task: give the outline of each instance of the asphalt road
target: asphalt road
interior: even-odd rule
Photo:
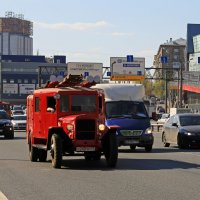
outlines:
[[[152,153],[146,153],[143,148],[138,148],[135,152],[131,152],[128,147],[120,148],[117,169],[111,170],[106,167],[104,158],[98,162],[86,162],[83,157],[78,156],[70,157],[64,157],[63,165],[61,169],[56,169],[52,168],[49,156],[47,162],[43,163],[38,162],[34,163],[30,162],[28,154],[28,146],[25,139],[25,132],[15,132],[15,140],[6,140],[0,137],[0,200],[2,200],[4,194],[10,200],[103,200],[155,200],[200,200],[200,149],[179,150],[176,146],[168,148],[164,148],[161,142],[161,133],[154,133],[155,141]]]

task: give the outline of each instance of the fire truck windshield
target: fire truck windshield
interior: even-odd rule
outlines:
[[[94,95],[73,95],[72,98],[72,109],[71,107],[72,112],[96,112],[96,96]]]

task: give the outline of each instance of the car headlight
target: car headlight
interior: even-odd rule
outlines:
[[[151,128],[147,128],[145,131],[145,134],[152,134],[152,132]]]
[[[16,125],[16,122],[12,122],[13,125]]]
[[[104,124],[99,124],[99,130],[101,131],[105,131],[106,127]]]
[[[187,135],[190,136],[195,135],[195,133],[187,132]]]
[[[72,131],[74,129],[74,125],[70,124],[67,124],[67,129],[68,131]]]

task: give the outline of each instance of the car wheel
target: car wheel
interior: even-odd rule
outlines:
[[[184,143],[182,138],[180,134],[178,134],[177,141],[177,142],[179,149],[185,149],[189,147],[190,146]]]
[[[30,159],[32,162],[36,162],[39,156],[39,153],[37,148],[32,146],[31,142],[30,144],[29,142],[29,155]]]
[[[61,168],[62,160],[62,141],[59,135],[57,134],[53,134],[51,140],[51,151],[50,149],[52,160],[52,166],[55,168]]]
[[[106,140],[106,144],[104,148],[104,152],[106,160],[107,166],[113,168],[116,166],[118,157],[118,148],[116,134],[112,132],[111,134],[110,132]]]
[[[7,139],[14,139],[14,132],[13,132],[8,135],[3,136]]]
[[[136,145],[130,145],[130,148],[133,152],[136,148]]]
[[[164,145],[164,147],[169,147],[170,145],[170,143],[167,143],[166,136],[166,135],[163,131],[162,137],[162,141]]]
[[[42,162],[46,162],[47,156],[47,151],[42,149],[38,149],[39,151],[39,161]]]
[[[152,150],[152,145],[147,145],[149,146],[145,146],[145,151],[147,152],[151,152]]]

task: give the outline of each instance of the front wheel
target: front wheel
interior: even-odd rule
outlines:
[[[62,142],[61,137],[57,134],[53,134],[51,140],[51,149],[50,151],[52,159],[52,166],[55,168],[61,168],[62,160]]]
[[[190,146],[184,143],[182,138],[180,134],[178,134],[177,141],[177,142],[179,149],[185,149],[189,147]]]
[[[152,145],[147,145],[149,146],[145,146],[145,151],[147,152],[151,152],[152,150]]]
[[[42,149],[38,149],[39,151],[39,161],[42,162],[46,162],[47,156],[47,151]]]
[[[38,150],[35,146],[34,148],[30,142],[29,145],[29,155],[30,159],[32,162],[36,162],[39,157],[39,148]]]
[[[136,145],[130,145],[130,148],[133,152],[136,148]]]
[[[170,145],[170,143],[167,143],[166,136],[164,132],[162,136],[162,141],[164,145],[164,147],[169,147]]]
[[[104,147],[104,152],[108,168],[109,167],[114,168],[116,166],[118,157],[118,148],[116,134],[114,133],[107,133],[109,134],[106,139],[105,143],[106,143]]]
[[[7,139],[14,139],[14,132],[12,132],[10,134],[3,136]]]

